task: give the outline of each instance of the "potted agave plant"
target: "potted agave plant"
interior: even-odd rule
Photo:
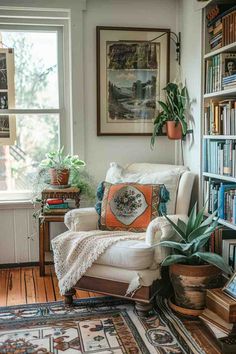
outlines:
[[[156,136],[161,133],[164,126],[166,126],[167,135],[169,139],[175,140],[184,139],[187,133],[187,127],[186,112],[189,100],[187,88],[184,86],[173,83],[168,83],[166,87],[163,89],[166,93],[166,101],[158,101],[159,104],[162,110],[161,111],[156,118],[154,122],[154,127],[152,136],[151,141],[151,147],[155,146],[154,145]]]
[[[48,171],[50,175],[50,184],[60,186],[67,186],[69,181],[70,173],[75,173],[77,174],[80,167],[85,166],[85,162],[79,159],[78,155],[64,155],[64,146],[56,151],[50,152],[46,154],[46,159],[42,160],[39,167],[45,171]]]
[[[173,309],[186,314],[196,314],[205,307],[205,293],[207,288],[219,287],[221,280],[221,275],[222,271],[228,274],[232,273],[231,269],[220,255],[213,253],[207,251],[207,245],[211,235],[218,226],[216,218],[216,212],[204,220],[204,208],[197,213],[197,205],[196,203],[191,212],[187,224],[180,219],[175,224],[166,214],[165,217],[173,227],[177,235],[176,241],[166,241],[160,242],[160,246],[171,248],[171,254],[166,257],[162,263],[162,266],[169,266],[169,272],[175,295],[175,304],[178,306]],[[191,309],[186,312],[185,309]]]

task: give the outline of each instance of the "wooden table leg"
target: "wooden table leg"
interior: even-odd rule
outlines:
[[[44,224],[44,235],[45,233],[44,239],[45,245],[44,243],[45,251],[49,252],[47,251],[50,251],[50,226],[49,222],[45,221]]]
[[[45,221],[40,219],[39,220],[39,260],[40,272],[40,276],[45,276],[45,251],[44,247],[45,243],[45,238],[44,227]]]

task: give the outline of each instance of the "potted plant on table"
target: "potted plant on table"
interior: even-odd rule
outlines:
[[[187,88],[184,86],[173,83],[168,83],[166,87],[163,89],[166,93],[166,101],[158,101],[159,105],[161,106],[162,110],[155,119],[153,132],[151,140],[151,147],[155,146],[154,145],[156,136],[161,133],[164,126],[166,126],[167,135],[169,139],[177,140],[180,139],[184,139],[187,133],[187,127],[186,112],[188,105],[189,100]]]
[[[177,235],[176,241],[166,241],[160,242],[160,246],[171,248],[172,252],[162,261],[162,266],[170,266],[169,270],[170,278],[175,294],[175,303],[178,307],[177,310],[186,314],[196,314],[205,307],[205,293],[207,288],[219,287],[219,283],[222,271],[228,274],[232,273],[231,269],[220,255],[206,251],[206,247],[212,234],[218,225],[216,218],[215,218],[217,211],[204,221],[204,208],[197,213],[197,207],[196,203],[190,214],[188,222],[186,223],[180,219],[175,224],[168,216],[164,215],[175,231]],[[190,312],[185,310],[190,308]]]
[[[53,151],[46,154],[46,159],[42,160],[39,167],[45,171],[46,169],[50,175],[50,184],[56,186],[67,186],[69,180],[70,174],[77,174],[80,167],[85,166],[85,162],[79,159],[78,155],[64,155],[64,146],[56,151]]]
[[[95,202],[95,193],[94,182],[87,172],[83,167],[85,166],[85,162],[79,159],[78,155],[68,155],[64,154],[64,146],[56,151],[52,151],[46,154],[46,158],[40,162],[38,171],[34,179],[33,184],[33,189],[32,202],[35,208],[34,217],[37,218],[40,214],[40,209],[37,208],[37,206],[41,201],[41,195],[42,191],[50,186],[57,189],[60,188],[65,188],[70,186],[79,188],[81,195],[85,198],[87,202]]]

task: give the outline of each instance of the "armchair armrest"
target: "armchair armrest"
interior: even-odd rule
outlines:
[[[146,233],[146,242],[149,246],[153,246],[158,243],[164,240],[171,239],[175,236],[175,232],[172,227],[170,223],[168,221],[163,215],[162,217],[158,217],[151,221],[149,225],[148,226]],[[169,219],[176,223],[179,219],[184,220],[182,221],[187,222],[189,216],[181,214],[177,214],[175,215],[168,215]]]
[[[89,231],[98,229],[98,215],[95,209],[96,208],[82,208],[80,209],[74,209],[70,211],[65,214],[64,222],[70,231]]]
[[[149,246],[153,246],[155,249],[154,260],[155,264],[159,265],[168,255],[171,250],[158,244],[162,241],[172,239],[173,241],[176,237],[176,233],[173,229],[171,225],[165,217],[158,217],[153,220],[149,223],[146,233],[146,237],[145,241]],[[178,219],[180,219],[187,223],[188,217],[187,215],[178,214],[176,215],[167,215],[171,220],[176,223]]]
[[[158,217],[153,220],[149,223],[146,233],[146,244],[155,248],[154,259],[157,265],[161,264],[164,259],[168,256],[170,252],[170,248],[163,247],[158,244],[162,241],[172,239],[173,241],[176,237],[176,233],[173,229],[171,225],[165,217]],[[189,216],[181,214],[167,216],[175,223],[180,219],[187,223],[188,217]]]

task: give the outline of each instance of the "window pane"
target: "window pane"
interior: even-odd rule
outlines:
[[[59,104],[58,91],[58,71],[57,48],[57,32],[47,32],[11,31],[1,30],[0,33],[0,37],[5,47],[14,48],[15,72],[15,108],[22,109],[58,108]]]
[[[17,140],[16,145],[8,146],[0,146],[0,200],[1,198],[1,191],[7,191],[11,192],[19,190],[30,190],[32,185],[32,181],[39,163],[44,157],[47,152],[59,148],[59,115],[54,114],[52,115],[44,114],[46,115],[20,115],[16,116],[17,132]]]

